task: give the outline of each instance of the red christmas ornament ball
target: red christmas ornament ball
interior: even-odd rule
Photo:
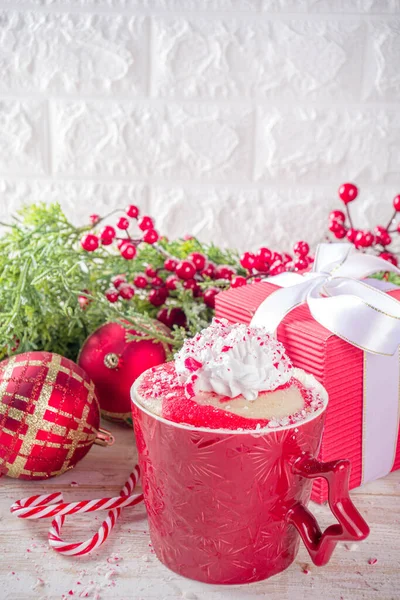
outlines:
[[[28,352],[5,359],[0,364],[0,474],[24,480],[40,480],[61,474],[74,467],[77,462],[84,457],[98,437],[100,418],[99,405],[94,384],[83,369],[70,360],[50,352]]]
[[[88,374],[96,385],[102,416],[107,419],[131,424],[131,409],[130,390],[133,383],[139,375],[147,369],[165,362],[166,354],[163,345],[146,339],[137,341],[130,341],[126,339],[127,330],[121,325],[117,323],[109,323],[100,327],[85,341],[78,358],[78,363]],[[163,329],[168,336],[169,330],[159,323],[154,322],[158,327]],[[133,330],[129,330],[130,334],[141,335]]]

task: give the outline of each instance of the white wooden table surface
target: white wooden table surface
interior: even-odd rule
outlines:
[[[370,537],[361,544],[351,546],[339,545],[327,567],[317,568],[311,564],[303,547],[292,566],[283,573],[263,582],[244,586],[212,586],[183,578],[170,571],[159,562],[151,548],[144,505],[124,511],[108,543],[87,557],[67,558],[58,555],[47,546],[48,521],[24,521],[9,514],[9,507],[13,501],[30,495],[62,490],[67,501],[117,495],[129,473],[136,456],[133,434],[129,429],[107,424],[116,436],[116,444],[110,448],[94,447],[76,468],[60,477],[44,482],[23,482],[3,477],[0,481],[0,600],[33,600],[83,598],[95,599],[158,600],[182,599],[191,600],[243,600],[261,598],[272,600],[370,600],[400,600],[400,472],[394,473],[379,481],[371,483],[353,492],[352,496],[371,527]],[[64,536],[68,541],[83,540],[94,531],[104,513],[97,517],[88,515],[69,518],[63,530]],[[324,526],[333,521],[327,507],[312,504],[311,508]],[[368,564],[371,558],[377,558],[376,564]]]

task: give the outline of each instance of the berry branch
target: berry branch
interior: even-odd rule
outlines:
[[[373,232],[368,230],[359,230],[354,227],[350,213],[349,204],[357,198],[359,192],[357,187],[351,183],[346,183],[339,187],[338,193],[340,200],[345,204],[346,215],[345,214],[340,210],[333,210],[329,215],[329,229],[337,239],[341,239],[345,238],[353,244],[356,249],[363,251],[368,248],[374,249],[379,256],[395,265],[398,264],[397,257],[386,248],[392,243],[392,238],[391,233],[400,233],[400,223],[390,230],[392,224],[395,224],[400,207],[400,195],[396,196],[393,201],[394,212],[391,217],[386,227],[381,225],[375,226]],[[346,223],[346,216],[348,221],[349,227]]]

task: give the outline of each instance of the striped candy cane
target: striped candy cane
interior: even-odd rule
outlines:
[[[135,505],[143,501],[143,494],[132,494],[139,480],[140,474],[139,466],[136,465],[120,493],[119,497],[89,500],[71,503],[64,503],[62,493],[56,493],[34,496],[17,501],[11,507],[11,512],[20,518],[31,519],[53,518],[48,537],[50,546],[59,553],[71,556],[76,556],[90,553],[105,542],[116,523],[122,508]],[[61,529],[67,515],[79,514],[89,512],[95,512],[101,510],[109,510],[108,514],[95,535],[83,542],[69,543],[63,541],[61,537]]]

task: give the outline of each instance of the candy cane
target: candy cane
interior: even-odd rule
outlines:
[[[20,518],[31,519],[53,518],[48,537],[50,546],[56,551],[62,554],[73,556],[88,554],[105,542],[114,526],[121,512],[122,508],[135,505],[143,501],[143,494],[132,494],[139,480],[140,474],[139,466],[135,465],[134,471],[130,475],[118,497],[83,501],[71,503],[64,503],[62,493],[56,493],[34,496],[17,501],[10,508],[11,512]],[[68,543],[63,541],[61,537],[61,529],[67,515],[79,514],[89,512],[95,512],[100,510],[109,510],[107,517],[100,526],[96,534],[84,542]]]

